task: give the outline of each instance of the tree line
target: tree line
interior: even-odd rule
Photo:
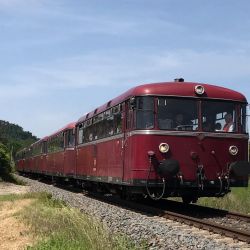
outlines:
[[[17,151],[18,151],[22,148],[28,146],[34,142],[38,140],[39,139],[35,136],[31,134],[33,133],[26,131],[24,131],[23,128],[18,125],[10,123],[6,121],[2,120],[0,120],[0,143],[4,144],[7,147],[9,151],[12,151],[12,154],[15,155]]]
[[[15,156],[16,152],[17,152],[21,149],[28,146],[38,140],[38,138],[31,133],[27,131],[24,131],[23,128],[18,125],[7,122],[9,121],[0,120],[0,177],[3,179],[8,179],[10,178],[9,173],[13,171],[14,169],[14,163],[13,159]]]

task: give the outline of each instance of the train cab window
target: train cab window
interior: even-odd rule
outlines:
[[[244,133],[248,133],[248,121],[247,117],[248,119],[247,110],[247,105],[241,105],[241,112],[240,110],[241,114],[240,113],[241,118],[240,120],[241,124],[240,124],[241,126],[241,132]]]
[[[214,101],[208,100],[210,101],[203,101],[202,104],[202,130],[205,132],[227,132],[225,133],[237,132],[237,127],[236,120],[237,122],[236,104],[232,102],[218,101]]]
[[[179,98],[173,98],[159,97],[158,100],[158,110],[157,115],[158,125],[159,129],[164,130],[186,130],[193,131],[197,130],[198,126],[198,116],[197,101],[195,100]]]
[[[150,129],[154,128],[154,97],[150,97],[146,96],[147,97],[137,97],[136,100],[136,128],[139,129]]]

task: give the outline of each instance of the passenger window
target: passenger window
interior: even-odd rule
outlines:
[[[69,129],[66,133],[66,147],[74,147],[75,143],[75,137],[73,132],[74,132],[72,128],[70,131]]]
[[[83,137],[84,139],[83,134],[83,124],[80,124],[78,128],[78,144],[82,144],[83,142]]]

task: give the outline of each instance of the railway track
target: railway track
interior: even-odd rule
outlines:
[[[173,220],[193,226],[210,231],[216,233],[235,239],[249,243],[250,243],[250,233],[245,231],[236,229],[216,223],[211,222],[206,220],[194,218],[194,217],[167,211],[163,211],[160,215],[162,217]]]
[[[250,223],[250,215],[243,214],[229,211],[225,210],[208,207],[203,206],[194,204],[184,204],[181,202],[172,201],[168,200],[163,200],[158,203],[155,205],[159,208],[164,208],[171,211],[174,209],[174,210],[180,212],[185,213],[185,212],[189,214],[191,213],[194,215],[202,217],[207,217],[210,215],[214,217],[214,216],[231,218],[233,219],[242,220],[248,223]]]
[[[214,215],[215,221],[219,218],[227,217],[231,218],[248,223],[250,222],[250,216],[223,210],[215,209],[194,205],[186,205],[186,207],[193,208],[195,207],[196,212],[201,208],[203,216],[205,211],[209,211],[209,216],[210,220],[206,219],[202,216],[187,215],[186,208],[184,213],[178,212],[173,212],[165,209],[159,208],[159,203],[155,206],[130,201],[126,201],[110,196],[105,197],[105,201],[115,205],[121,206],[135,211],[145,213],[149,215],[157,216],[182,223],[202,229],[231,238],[241,241],[245,242],[250,243],[250,230],[242,230],[236,229],[228,225],[222,225],[217,222],[215,222],[211,219]],[[103,200],[99,195],[91,194],[91,196]],[[194,210],[190,213],[193,214]],[[179,203],[178,206],[182,206]],[[172,207],[173,209],[173,202]]]

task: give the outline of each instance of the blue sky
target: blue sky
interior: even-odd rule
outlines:
[[[142,83],[164,81],[170,81],[177,77],[183,77],[188,81],[206,82],[230,88],[243,92],[250,101],[250,0],[188,0],[93,0],[89,1],[81,0],[70,1],[62,0],[0,0],[0,118],[20,125],[25,129],[40,137],[51,133],[69,122],[77,120],[82,115],[118,95],[129,88]]]

